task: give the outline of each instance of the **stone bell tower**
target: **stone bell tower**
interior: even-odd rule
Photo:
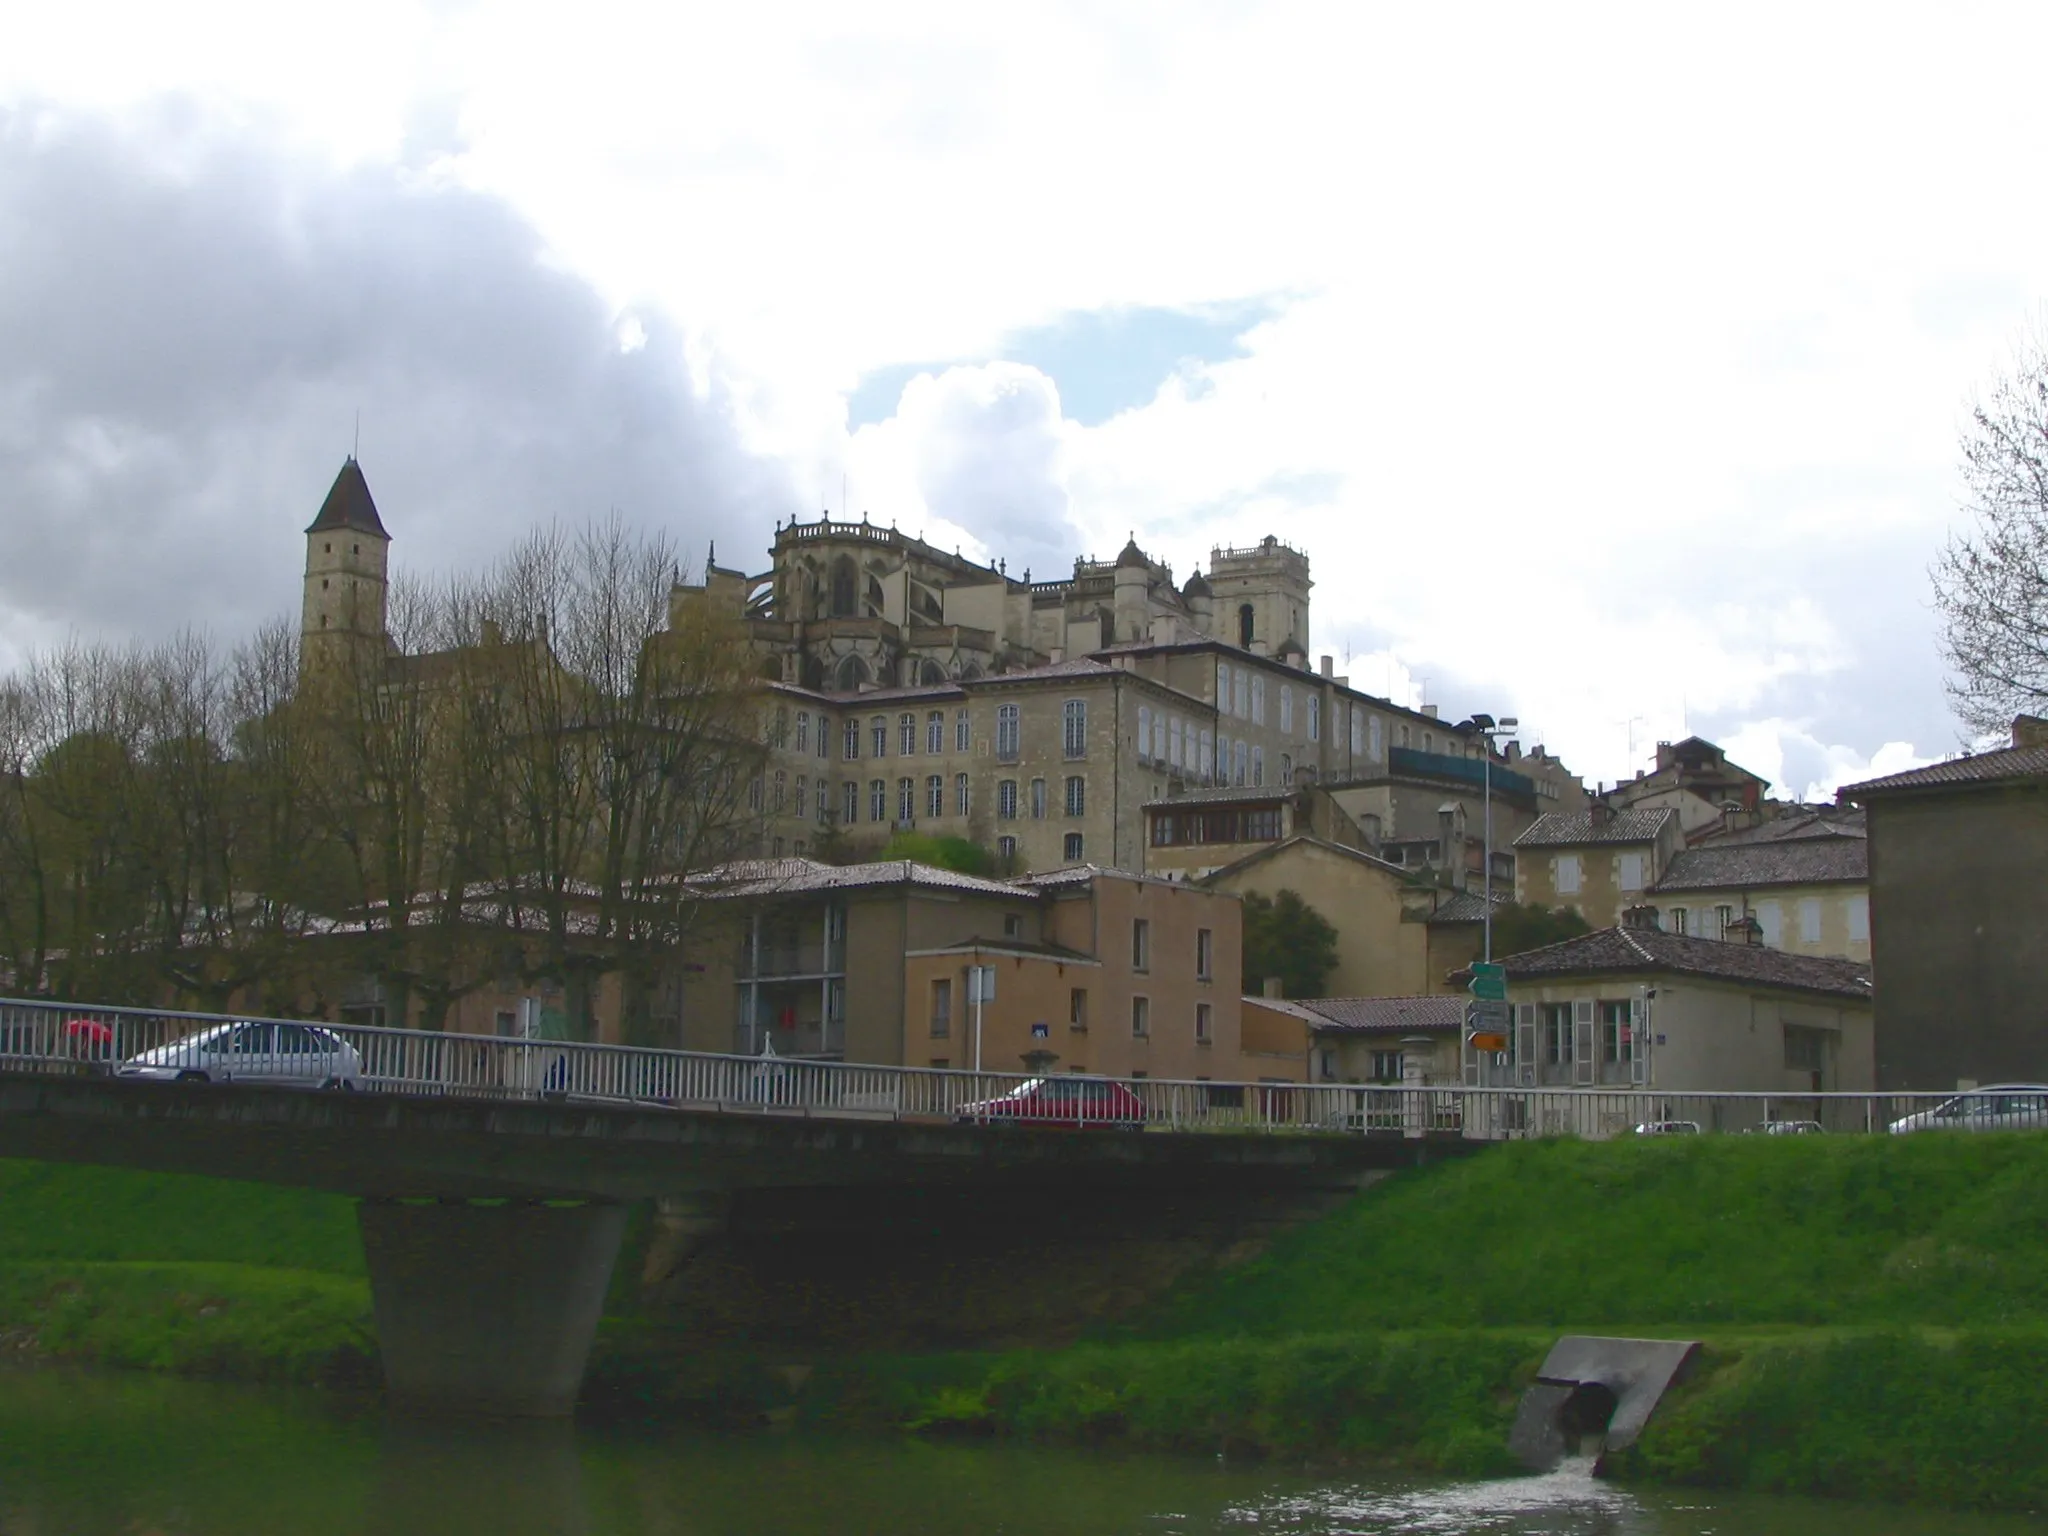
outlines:
[[[314,521],[306,530],[307,548],[302,606],[301,673],[335,675],[361,660],[381,657],[385,649],[389,540],[358,461],[351,455],[344,463]]]

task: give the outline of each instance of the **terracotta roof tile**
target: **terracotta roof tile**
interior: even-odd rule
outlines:
[[[1660,930],[1616,927],[1590,933],[1502,959],[1510,982],[1605,973],[1671,973],[1870,1001],[1871,969],[1867,962],[1790,954],[1763,946],[1665,933]]]
[[[1656,839],[1667,822],[1675,820],[1677,812],[1667,807],[1645,810],[1616,810],[1596,824],[1592,811],[1545,813],[1515,840],[1515,847],[1574,846],[1592,844],[1650,842]]]
[[[1955,786],[1965,786],[2048,777],[2048,746],[2026,746],[1985,752],[1847,786],[1838,791],[1838,797],[1846,802],[1878,794]]]

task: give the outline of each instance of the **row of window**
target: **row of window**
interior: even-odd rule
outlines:
[[[952,978],[938,978],[931,981],[927,1031],[932,1039],[950,1037],[954,1015],[955,986]],[[1131,1000],[1130,1022],[1132,1037],[1140,1039],[1151,1038],[1151,1009],[1149,996],[1134,996]],[[1213,1005],[1208,1002],[1196,1002],[1193,1012],[1193,1038],[1199,1045],[1213,1041]],[[1085,1031],[1089,1028],[1088,990],[1073,987],[1070,991],[1070,1029]]]
[[[1663,923],[1668,932],[1726,939],[1745,915],[1731,904],[1707,908],[1668,907]],[[1793,906],[1799,943],[1811,945],[1823,942],[1823,901],[1819,897],[1800,898]],[[1763,944],[1777,949],[1785,944],[1785,914],[1779,901],[1762,901],[1751,912],[1760,929]],[[1847,901],[1848,937],[1851,942],[1867,942],[1869,938],[1868,901],[1860,893]]]
[[[1000,780],[997,786],[997,817],[1004,820],[1017,819],[1023,812],[1019,806],[1028,806],[1029,819],[1039,820],[1047,817],[1048,787],[1046,779],[1036,778],[1028,783],[1028,799],[1020,802],[1020,783],[1013,779]],[[1073,775],[1064,779],[1063,794],[1064,814],[1069,817],[1084,817],[1087,807],[1087,792],[1085,776]]]
[[[1151,845],[1157,847],[1229,843],[1276,842],[1282,835],[1282,812],[1278,806],[1253,809],[1228,809],[1154,812],[1151,821]]]

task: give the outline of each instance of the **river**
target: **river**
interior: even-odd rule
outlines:
[[[819,1440],[784,1434],[721,1436],[677,1428],[559,1425],[447,1427],[388,1420],[373,1402],[345,1397],[145,1377],[0,1370],[0,1536],[554,1536],[996,1536],[1132,1536],[1403,1534],[1442,1536],[2032,1536],[2048,1532],[2048,1522],[1782,1499],[1617,1488],[1576,1474],[1478,1483],[1422,1482],[1207,1460],[891,1440]]]

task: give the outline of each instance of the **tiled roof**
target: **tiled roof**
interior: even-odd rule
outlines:
[[[1467,891],[1459,891],[1440,903],[1427,919],[1428,923],[1479,923],[1484,920],[1485,902],[1481,894]],[[1492,899],[1497,909],[1512,902],[1512,892],[1498,890]]]
[[[352,454],[344,463],[317,515],[305,532],[310,533],[350,529],[389,541],[363,473]]]
[[[1021,892],[1008,882],[964,874],[911,860],[893,860],[834,866],[803,858],[736,860],[693,877],[692,883],[707,888],[707,894],[723,897],[776,896],[901,885],[1015,897]]]
[[[1297,832],[1281,840],[1256,849],[1202,877],[1199,883],[1213,886],[1249,865],[1274,858],[1299,845],[1315,847],[1386,874],[1409,880],[1415,879],[1415,871],[1362,850],[1333,842],[1310,833]]]
[[[1279,787],[1240,787],[1219,786],[1188,791],[1146,802],[1146,808],[1172,807],[1227,803],[1280,803],[1295,798],[1297,791]]]
[[[1871,795],[1954,786],[1967,786],[2048,777],[2048,746],[2025,746],[1985,752],[1843,787],[1837,794],[1844,801],[1861,799]]]
[[[1597,931],[1503,959],[1510,982],[1604,973],[1670,973],[1869,1001],[1871,997],[1871,971],[1868,962],[1791,954],[1763,946],[1665,933],[1658,930],[1617,927]]]
[[[1462,1029],[1467,1000],[1455,995],[1426,995],[1422,996],[1295,999],[1296,1006],[1314,1016],[1313,1027],[1319,1032],[1374,1033],[1442,1031]]]
[[[1661,879],[1651,889],[1653,893],[1785,885],[1860,882],[1868,881],[1868,844],[1865,838],[1847,836],[1789,840],[1774,843],[1704,844],[1677,854]]]
[[[1596,826],[1592,811],[1545,813],[1515,840],[1515,847],[1537,847],[1644,842],[1654,841],[1667,822],[1676,818],[1677,813],[1669,807],[1645,810],[1615,810]]]
[[[1755,826],[1730,832],[1712,831],[1700,838],[1700,845],[1719,848],[1743,844],[1846,838],[1862,839],[1867,836],[1866,818],[1860,809],[1837,812],[1801,811],[1779,816]]]
[[[1117,675],[1121,670],[1090,657],[1085,656],[999,674],[987,674],[971,681],[977,685],[996,685],[1045,679],[1104,676]]]
[[[986,938],[975,937],[917,952],[927,954],[999,953],[1069,963],[1100,964],[1094,957],[1063,945],[1046,942],[1033,942],[1010,938]]]

